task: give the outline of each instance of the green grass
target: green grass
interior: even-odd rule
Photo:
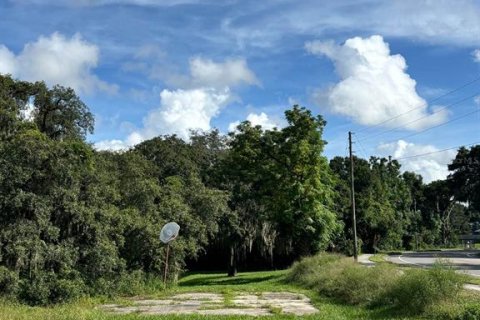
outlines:
[[[466,278],[466,282],[470,284],[480,285],[480,277],[471,276],[467,276]]]
[[[180,280],[178,286],[165,290],[161,290],[144,296],[148,298],[164,297],[175,293],[188,292],[216,292],[223,293],[227,298],[241,292],[258,293],[266,291],[286,291],[302,293],[307,295],[315,306],[320,312],[315,315],[302,317],[302,319],[330,319],[334,320],[347,319],[417,319],[396,317],[387,310],[381,308],[374,310],[362,307],[345,305],[321,296],[314,291],[286,283],[285,278],[288,271],[272,271],[268,272],[257,272],[241,273],[235,278],[226,277],[224,273],[196,273],[188,274]],[[100,304],[108,303],[129,304],[129,300],[122,298],[111,299],[104,297],[78,299],[74,302],[50,307],[31,307],[17,303],[0,300],[0,320],[23,320],[27,319],[44,320],[108,320],[183,319],[191,320],[198,319],[207,320],[220,319],[228,320],[257,319],[249,316],[216,316],[184,315],[174,316],[170,315],[164,316],[146,316],[138,314],[120,315],[112,315],[96,308]],[[274,320],[281,319],[297,319],[293,316],[279,314],[278,310],[273,310],[274,315],[266,318]]]
[[[401,313],[386,307],[379,307],[371,308],[359,305],[347,305],[321,295],[314,289],[309,289],[290,283],[286,279],[289,271],[281,271],[255,272],[241,273],[236,277],[232,278],[225,276],[225,273],[190,273],[181,278],[177,286],[164,290],[159,287],[150,287],[142,297],[147,298],[162,298],[176,293],[191,292],[211,292],[222,293],[226,299],[226,305],[230,306],[229,302],[236,293],[258,293],[268,291],[285,291],[302,293],[308,296],[314,305],[320,312],[315,315],[302,317],[302,319],[330,319],[334,320],[349,319],[421,319],[420,317],[400,315]],[[48,307],[32,307],[0,299],[0,320],[23,320],[27,319],[54,320],[131,320],[181,319],[192,320],[198,319],[205,320],[221,319],[225,320],[258,319],[246,316],[219,316],[183,315],[147,316],[138,314],[120,315],[109,314],[97,308],[99,304],[112,303],[127,305],[132,303],[129,299],[121,298],[94,297],[96,298],[84,298],[70,303]],[[437,313],[430,313],[428,319],[439,315],[446,319],[456,319],[450,314],[454,312],[461,313],[462,307],[457,303],[448,308],[440,308]],[[280,314],[278,310],[272,309],[273,315],[263,319],[298,319],[293,316]],[[472,298],[464,293],[465,306],[472,302]],[[474,299],[480,299],[479,294]]]
[[[378,253],[380,254],[376,254],[370,257],[369,260],[375,263],[387,263],[389,262],[385,259],[386,255],[387,254]]]

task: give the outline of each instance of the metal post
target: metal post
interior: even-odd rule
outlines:
[[[168,266],[169,250],[169,243],[167,243],[166,252],[165,264],[164,277],[164,286],[166,289],[167,279]]]
[[[349,131],[349,145],[350,165],[351,187],[351,199],[352,221],[353,226],[354,244],[354,259],[357,263],[358,259],[358,249],[357,238],[356,223],[355,202],[354,180],[354,165],[352,149],[352,133],[353,132]]]

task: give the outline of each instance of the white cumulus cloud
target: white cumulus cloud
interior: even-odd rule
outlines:
[[[257,78],[244,59],[230,60],[223,62],[216,62],[199,58],[190,59],[190,76],[184,77],[183,88],[173,89],[164,89],[160,94],[160,104],[158,108],[152,110],[143,120],[143,127],[132,131],[125,141],[119,140],[101,141],[95,144],[97,149],[108,149],[115,150],[128,148],[145,140],[160,135],[175,134],[184,139],[188,139],[190,130],[200,130],[207,131],[211,129],[211,120],[219,114],[222,109],[235,99],[235,95],[231,92],[231,87],[242,84],[258,84]],[[261,115],[259,120],[263,120]]]
[[[99,51],[98,47],[82,39],[80,35],[76,34],[70,38],[68,38],[58,33],[54,33],[48,37],[41,36],[34,42],[27,43],[21,52],[16,55],[3,45],[0,46],[0,73],[8,73],[17,78],[29,81],[37,81],[44,80],[50,87],[57,84],[70,87],[81,93],[90,93],[96,90],[112,93],[117,90],[117,86],[113,85],[101,80],[92,72],[97,67],[99,59]]]
[[[232,97],[229,89],[219,90],[212,88],[200,88],[196,89],[191,89],[163,90],[160,94],[160,106],[149,113],[143,120],[143,128],[135,130],[129,134],[126,140],[108,140],[97,142],[94,146],[100,150],[118,150],[127,149],[143,141],[159,135],[174,134],[186,140],[189,138],[190,130],[200,130],[207,131],[211,129],[211,119],[217,115],[224,106],[230,102]]]
[[[159,108],[150,112],[144,121],[144,128],[141,132],[141,136],[146,140],[160,134],[176,134],[185,139],[189,137],[189,130],[194,129],[198,129],[207,131],[211,129],[210,122],[229,101],[231,97],[230,91],[227,87],[223,90],[218,90],[211,88],[200,88],[185,90],[181,89],[173,90],[163,90],[160,95],[161,101]]]
[[[252,126],[255,126],[260,125],[263,129],[264,130],[271,130],[276,127],[280,127],[279,126],[276,122],[269,118],[267,114],[263,112],[259,113],[261,114],[251,113],[247,116],[246,120],[250,122]],[[232,132],[236,130],[236,128],[240,123],[240,121],[236,121],[231,123],[230,123],[228,127],[228,131]]]
[[[403,140],[398,140],[397,142],[379,145],[377,149],[378,152],[384,155],[390,155],[401,163],[403,171],[412,171],[423,176],[425,182],[429,182],[446,178],[449,173],[447,166],[455,157],[457,151],[453,150],[448,150],[439,152],[438,148],[432,145],[425,145],[410,143]]]
[[[375,125],[402,114],[407,113],[393,121],[385,122],[385,126],[401,126],[406,129],[417,130],[444,122],[448,114],[446,110],[438,111],[439,107],[432,107],[439,112],[429,113],[427,102],[419,96],[416,90],[416,83],[406,71],[407,66],[404,58],[398,54],[392,55],[388,45],[381,36],[375,35],[368,38],[357,37],[349,39],[342,45],[338,45],[330,41],[325,42],[319,41],[308,42],[305,46],[307,51],[313,54],[327,57],[334,62],[335,70],[342,80],[325,91],[319,90],[314,96],[319,104],[326,103],[329,109],[336,114],[344,115],[363,125]]]

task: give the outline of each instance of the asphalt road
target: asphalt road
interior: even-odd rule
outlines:
[[[410,265],[420,267],[430,267],[439,259],[447,259],[450,264],[461,272],[480,277],[480,250],[448,250],[446,251],[436,251],[414,252],[406,252],[399,255],[392,255],[387,257],[388,260],[394,263],[405,265]]]

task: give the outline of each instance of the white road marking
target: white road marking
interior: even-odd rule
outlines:
[[[402,255],[401,255],[397,258],[400,260],[405,263],[419,266],[421,267],[425,267],[424,265],[412,262],[402,259]]]

